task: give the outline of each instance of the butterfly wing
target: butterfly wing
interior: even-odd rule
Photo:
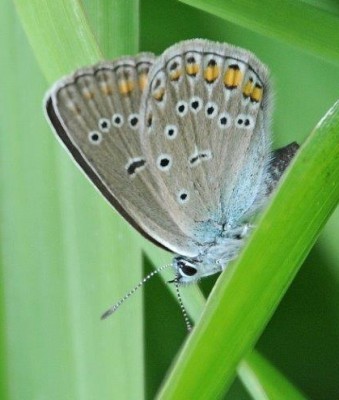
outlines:
[[[47,115],[56,133],[80,167],[105,197],[132,225],[148,238],[160,246],[182,254],[196,254],[196,250],[184,233],[177,228],[158,194],[158,186],[149,170],[149,166],[141,148],[139,128],[140,122],[139,112],[142,93],[147,85],[149,70],[154,62],[154,56],[150,54],[141,54],[135,57],[125,57],[113,62],[104,62],[92,67],[79,70],[74,74],[59,81],[50,91],[46,100],[46,109]]]
[[[237,225],[244,216],[256,208],[256,203],[260,204],[260,192],[264,193],[264,182],[270,159],[270,146],[268,122],[269,118],[269,96],[268,73],[266,67],[249,52],[226,44],[221,44],[198,39],[182,42],[168,49],[155,63],[149,75],[149,83],[143,96],[141,109],[142,121],[142,144],[143,152],[153,165],[151,170],[163,201],[173,219],[184,233],[201,244],[212,242],[225,225]]]

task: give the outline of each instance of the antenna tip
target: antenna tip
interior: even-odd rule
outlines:
[[[107,319],[115,310],[113,309],[109,309],[102,314],[100,319],[103,320]]]
[[[101,317],[101,321],[105,319],[115,312],[127,299],[133,294],[147,281],[156,274],[163,270],[163,269],[167,268],[173,264],[167,264],[155,270],[150,273],[145,277],[131,290],[123,297],[113,306],[103,313]]]

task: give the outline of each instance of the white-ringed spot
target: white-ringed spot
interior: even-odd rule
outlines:
[[[226,112],[222,113],[220,113],[218,119],[218,124],[221,129],[225,129],[231,126],[231,116]]]
[[[128,164],[126,165],[126,169],[128,174],[130,177],[134,177],[135,176],[137,172],[139,172],[144,169],[146,164],[146,160],[144,158],[140,157],[136,157],[129,160]]]
[[[254,125],[254,120],[252,116],[244,114],[240,114],[235,118],[236,125],[238,128],[249,129],[253,129]]]
[[[96,145],[100,144],[102,140],[102,136],[101,132],[97,131],[93,131],[89,132],[88,136],[90,143]]]
[[[122,115],[118,113],[115,113],[112,117],[112,125],[115,127],[119,128],[123,125],[124,121],[124,119]]]
[[[181,100],[177,103],[176,108],[177,115],[179,115],[181,117],[185,116],[187,114],[188,108],[187,104],[186,102]]]
[[[128,118],[129,123],[131,128],[133,129],[137,129],[138,128],[139,120],[139,115],[137,114],[130,114]]]
[[[195,96],[191,98],[189,103],[192,112],[197,113],[201,110],[203,103],[202,99],[199,97]]]
[[[101,132],[105,133],[109,132],[111,125],[111,121],[107,118],[100,118],[98,122],[98,126]]]
[[[218,112],[218,107],[216,103],[212,102],[208,102],[205,107],[205,113],[206,117],[211,119],[215,117]]]
[[[189,192],[187,190],[183,189],[177,193],[177,202],[180,204],[184,204],[188,202],[189,200]]]
[[[171,168],[172,164],[172,159],[170,155],[166,154],[161,154],[157,159],[157,167],[162,171],[167,171]]]
[[[176,125],[174,125],[168,124],[170,125],[166,125],[164,132],[166,137],[171,140],[175,139],[178,133],[178,129]]]

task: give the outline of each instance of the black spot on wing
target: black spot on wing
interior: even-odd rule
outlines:
[[[133,161],[128,165],[127,169],[127,173],[130,175],[134,175],[137,169],[141,168],[142,167],[146,164],[146,161],[144,159],[140,159],[138,160]]]

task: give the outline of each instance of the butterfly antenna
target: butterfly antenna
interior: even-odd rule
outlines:
[[[103,320],[105,319],[115,312],[122,304],[152,277],[168,267],[172,266],[172,264],[167,264],[153,271],[146,276],[132,289],[127,293],[115,304],[102,314],[101,319]]]
[[[178,274],[174,280],[178,301],[183,315],[185,321],[188,332],[189,332],[192,330],[192,326],[188,317],[188,315],[183,303],[182,298],[180,294],[179,287]]]

